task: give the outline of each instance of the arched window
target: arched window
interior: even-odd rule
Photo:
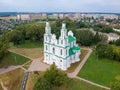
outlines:
[[[53,53],[55,53],[55,48],[53,46]]]
[[[61,40],[61,44],[63,44],[63,40]]]
[[[46,46],[46,50],[48,50],[47,44]]]
[[[61,48],[60,53],[62,56],[62,50]]]
[[[67,49],[66,51],[66,56],[67,54]]]

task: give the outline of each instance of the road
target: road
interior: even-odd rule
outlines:
[[[21,90],[25,90],[28,78],[30,72],[25,72],[22,83]]]

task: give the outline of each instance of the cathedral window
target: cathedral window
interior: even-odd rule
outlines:
[[[66,51],[66,56],[67,54],[67,49]]]
[[[55,48],[53,48],[53,53],[55,53]]]
[[[46,46],[46,50],[48,50],[47,44]]]
[[[75,57],[74,55],[74,59],[75,61]]]
[[[63,40],[61,40],[61,44],[63,44]]]
[[[61,54],[62,56],[62,48],[60,52]]]

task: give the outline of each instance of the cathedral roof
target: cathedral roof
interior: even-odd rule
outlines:
[[[80,47],[76,46],[72,46],[74,47],[71,49],[76,50],[80,50]]]
[[[73,46],[73,47],[69,49],[69,56],[76,54],[74,52],[74,50],[80,50],[80,47],[76,46]]]
[[[75,54],[72,48],[70,48],[69,51],[69,56],[74,55]]]
[[[73,36],[69,35],[68,38],[68,42],[70,43],[74,41],[75,40],[76,40]]]

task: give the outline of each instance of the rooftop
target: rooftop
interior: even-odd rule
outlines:
[[[75,40],[76,40],[73,36],[69,35],[68,38],[68,42],[70,43],[74,41]]]

